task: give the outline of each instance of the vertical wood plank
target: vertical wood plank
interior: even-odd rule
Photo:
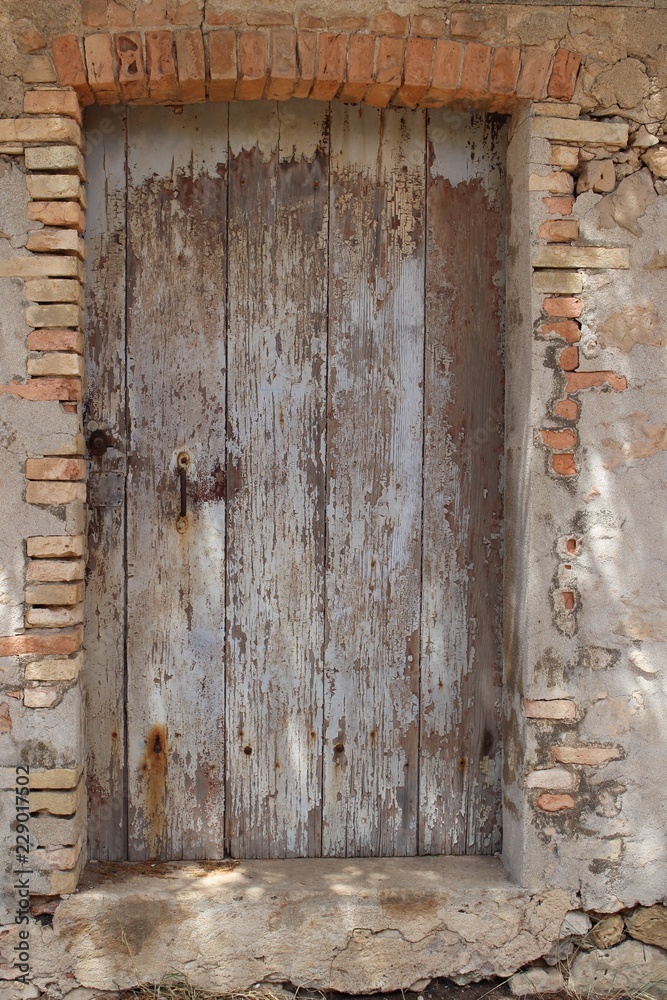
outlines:
[[[419,641],[424,310],[424,253],[425,113],[332,105],[329,379],[328,400],[328,512],[323,854],[339,856],[415,854],[417,845],[419,690]]]
[[[84,429],[86,440],[94,429],[105,429],[114,444],[103,457],[88,459],[88,556],[86,577],[84,674],[88,796],[88,857],[106,861],[124,860],[126,849],[125,693],[124,661],[125,571],[124,565],[126,442],[125,407],[125,202],[126,190],[125,153],[126,122],[124,109],[92,108],[86,113],[86,133],[91,137],[87,157],[88,178],[86,316],[86,397],[84,405]]]
[[[256,101],[249,105],[230,105],[229,274],[229,458],[227,684],[228,767],[227,772],[227,845],[232,857],[271,857],[316,856],[320,853],[323,623],[324,487],[328,190],[327,106],[310,102],[279,105]]]
[[[505,129],[486,117],[437,111],[428,113],[429,169],[427,200],[427,236],[423,584],[421,659],[420,852],[427,854],[491,854],[500,848],[500,639],[503,416],[503,247],[504,221],[503,176]]]
[[[220,857],[224,830],[224,655],[226,238],[228,106],[204,105],[181,109],[135,108],[128,109],[128,343],[130,440],[128,482],[128,605],[127,620],[129,819],[129,859]],[[182,449],[188,453],[188,530],[178,534],[179,493],[176,460]]]

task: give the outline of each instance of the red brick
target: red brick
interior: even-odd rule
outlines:
[[[246,19],[247,24],[254,27],[285,27],[293,25],[293,19],[292,15],[286,12],[266,12],[256,13],[251,12],[247,14]]]
[[[408,18],[401,16],[389,11],[377,15],[371,19],[370,26],[372,31],[382,35],[405,35],[408,29]]]
[[[201,31],[197,30],[181,30],[174,33],[178,72],[178,84],[181,101],[186,104],[206,101],[206,73],[204,47]]]
[[[85,36],[84,45],[89,82],[96,99],[97,103],[107,105],[118,103],[120,96],[120,92],[115,75],[115,63],[111,35],[99,33]]]
[[[370,88],[365,98],[365,103],[378,108],[386,107],[396,93],[401,84],[405,46],[405,40],[401,38],[381,36],[378,44],[376,64],[375,82]]]
[[[17,32],[16,39],[19,50],[24,53],[36,53],[46,48],[48,43],[44,35],[31,25],[28,24]]]
[[[201,23],[203,15],[204,0],[167,0],[167,5],[166,9],[167,21],[172,24],[190,26]]]
[[[76,36],[72,35],[56,37],[52,43],[52,51],[55,67],[59,82],[62,86],[73,87],[77,94],[82,105],[87,106],[94,102],[94,98],[88,82],[79,40]]]
[[[72,118],[82,125],[82,116],[81,107],[76,93],[68,90],[64,91],[44,89],[27,91],[24,96],[24,112],[28,114],[49,115],[61,115]]]
[[[576,421],[579,416],[579,407],[575,400],[566,399],[557,402],[553,408],[554,415],[561,418],[572,421]]]
[[[30,217],[46,226],[69,228],[73,228],[82,233],[85,229],[85,214],[78,202],[70,201],[32,201],[28,206]]]
[[[543,311],[549,316],[559,318],[575,319],[581,316],[582,309],[581,304],[581,300],[572,296],[554,296],[545,298],[542,305]]]
[[[627,387],[627,380],[625,376],[620,376],[610,371],[590,371],[586,372],[568,372],[566,375],[566,393],[571,394],[591,388],[596,388],[604,386],[608,386],[615,391],[624,391]]]
[[[537,331],[541,336],[557,337],[571,343],[577,343],[581,337],[581,331],[579,325],[575,322],[571,320],[562,320],[543,323]]]
[[[579,349],[575,346],[570,346],[562,350],[558,358],[558,366],[564,371],[575,371],[579,365]]]
[[[77,378],[52,378],[45,377],[31,379],[26,383],[11,383],[0,385],[0,394],[7,394],[28,400],[47,400],[76,401],[81,400],[82,396],[81,380]]]
[[[490,94],[509,95],[514,93],[518,77],[521,51],[515,47],[504,46],[493,49],[488,89]]]
[[[537,807],[543,811],[554,812],[572,809],[575,804],[572,796],[565,794],[560,794],[542,793],[536,801]]]
[[[405,56],[403,83],[396,96],[395,103],[408,107],[415,107],[430,86],[435,48],[435,42],[429,38],[408,38]]]
[[[156,26],[166,23],[166,0],[149,0],[149,2],[136,9],[135,14],[135,26]]]
[[[480,97],[486,93],[487,82],[490,66],[492,50],[489,46],[474,42],[467,44],[462,67],[460,85],[457,94],[457,98],[473,99]]]
[[[552,56],[550,52],[544,50],[528,48],[523,50],[521,68],[516,88],[516,96],[531,99],[538,99],[544,96],[548,74],[551,63]]]
[[[267,76],[267,42],[265,33],[257,31],[249,31],[238,34],[238,77],[235,93],[235,100],[253,100],[262,98],[266,84]]]
[[[424,15],[417,15],[412,18],[412,34],[435,38],[441,37],[445,31],[445,24],[442,19]]]
[[[354,32],[367,29],[369,26],[369,19],[365,17],[343,16],[342,17],[330,18],[327,25],[328,29],[335,32]]]
[[[421,104],[434,107],[440,106],[447,103],[457,91],[459,83],[464,50],[464,45],[458,42],[441,39],[436,42],[431,86],[422,99]]]
[[[325,29],[327,27],[327,23],[325,19],[314,16],[302,10],[297,16],[297,24],[299,28],[311,30]]]
[[[538,229],[536,234],[538,238],[546,240],[551,243],[569,243],[577,239],[579,235],[579,223],[575,220],[569,219],[567,220],[549,220],[542,223]]]
[[[499,35],[499,24],[497,16],[481,12],[464,10],[459,10],[451,13],[450,24],[450,34],[454,37],[461,37],[476,40],[480,40]]]
[[[87,27],[105,27],[108,25],[107,0],[81,0],[81,15],[83,25]]]
[[[236,36],[234,31],[214,30],[207,33],[210,68],[209,95],[210,101],[233,101],[236,87],[237,75]]]
[[[335,96],[343,80],[347,42],[347,35],[343,34],[321,33],[319,37],[316,74],[310,97],[317,100],[328,101]]]
[[[131,10],[119,3],[114,2],[114,0],[109,0],[107,10],[108,22],[111,27],[126,28],[132,27],[133,23],[133,15]]]
[[[29,351],[41,351],[52,352],[62,351],[83,354],[83,334],[79,331],[71,329],[44,328],[31,331],[27,339],[27,347]]]
[[[573,476],[577,474],[577,471],[573,454],[569,453],[562,453],[560,454],[552,454],[552,466],[553,470],[557,475],[564,476]]]
[[[571,215],[574,204],[574,197],[566,196],[555,196],[551,197],[544,197],[542,201],[550,214]]]
[[[291,28],[273,30],[270,35],[270,69],[266,93],[267,99],[282,100],[288,99],[293,95],[297,82],[296,31]]]
[[[297,66],[299,77],[294,93],[294,97],[309,97],[316,77],[317,49],[317,33],[313,31],[298,31],[297,36]]]
[[[544,444],[553,449],[558,450],[567,450],[576,447],[578,437],[576,432],[570,429],[554,430],[542,429],[540,432]]]
[[[145,99],[148,95],[148,90],[143,52],[142,37],[136,33],[124,33],[115,35],[115,45],[118,58],[118,79],[122,97],[124,101],[129,102]]]
[[[555,56],[547,90],[548,97],[564,100],[570,100],[574,92],[577,76],[581,62],[581,58],[577,53],[562,49],[558,49]]]
[[[57,458],[35,458],[26,460],[26,479],[30,481],[79,481],[84,479],[86,474],[86,464],[84,459],[55,457]]]
[[[0,657],[30,654],[57,654],[68,655],[76,652],[81,648],[83,637],[83,631],[81,627],[70,629],[62,629],[54,633],[42,634],[31,632],[16,636],[0,637]]]
[[[211,25],[226,26],[232,27],[244,24],[244,15],[240,11],[227,8],[226,4],[229,0],[207,0],[205,7],[206,23]]]
[[[146,32],[146,56],[149,92],[153,101],[161,103],[174,103],[178,101],[179,97],[174,54],[174,41],[173,32],[166,30]]]
[[[347,55],[347,67],[345,75],[345,80],[339,94],[339,100],[348,103],[359,103],[364,97],[373,81],[377,35],[354,34],[350,36]]]

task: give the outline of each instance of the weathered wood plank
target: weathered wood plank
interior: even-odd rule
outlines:
[[[102,458],[88,457],[88,554],[85,603],[85,651],[83,681],[85,690],[88,793],[88,849],[90,858],[107,861],[124,860],[126,853],[125,684],[124,661],[125,592],[124,538],[125,530],[124,500],[126,435],[125,414],[125,132],[125,111],[91,108],[86,115],[87,132],[97,140],[91,143],[87,157],[89,175],[87,225],[86,339],[85,358],[87,385],[84,406],[84,429],[86,438],[98,427],[110,433],[113,445]],[[113,122],[113,130],[97,127],[101,120]]]
[[[128,679],[129,857],[133,860],[155,857],[178,859],[220,857],[223,841],[224,722],[225,380],[226,233],[228,114],[227,105],[205,105],[181,109],[128,109],[128,343],[130,440],[128,479],[128,612],[127,663]],[[176,464],[180,451],[188,453],[188,525],[185,533],[178,533],[179,491]]]
[[[419,641],[424,310],[424,251],[425,113],[333,105],[331,146],[330,307],[328,414],[328,512],[323,854],[336,856],[407,855],[417,852],[419,690]]]
[[[421,648],[420,854],[494,853],[499,847],[500,685],[501,522],[501,464],[503,448],[502,263],[504,224],[503,175],[505,132],[489,119],[429,111],[429,171],[427,201],[427,236],[423,584]]]
[[[324,446],[325,412],[328,192],[327,106],[309,102],[283,105],[261,102],[230,106],[229,328],[228,403],[229,425],[228,499],[227,758],[227,847],[233,857],[287,857],[320,854],[324,539]]]

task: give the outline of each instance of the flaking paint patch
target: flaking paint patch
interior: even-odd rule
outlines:
[[[663,347],[667,345],[667,325],[653,302],[649,304],[625,306],[610,315],[599,328],[600,345],[607,348],[616,348],[628,354],[637,344],[655,347]]]
[[[621,431],[622,437],[603,437],[600,442],[604,468],[614,471],[635,461],[647,459],[667,450],[667,425],[654,424],[650,421],[648,412],[637,411],[614,421],[613,428],[616,432]]]

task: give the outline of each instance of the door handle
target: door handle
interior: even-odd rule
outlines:
[[[176,522],[176,528],[179,533],[184,533],[187,529],[187,470],[190,462],[189,455],[185,452],[179,452],[177,459],[177,470],[179,478],[180,488],[180,512]]]

